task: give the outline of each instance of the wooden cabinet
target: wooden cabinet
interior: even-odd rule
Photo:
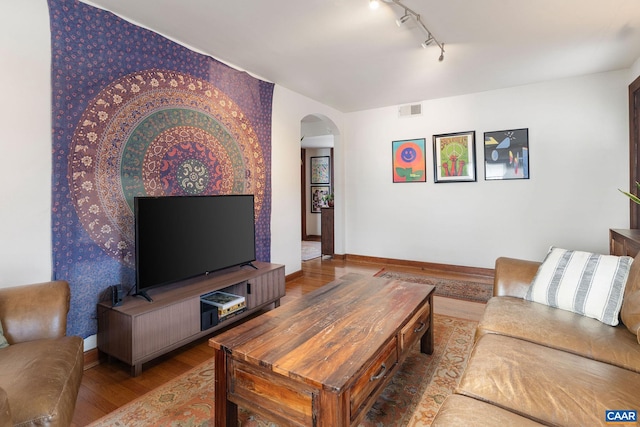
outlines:
[[[610,229],[610,255],[627,256],[635,257],[640,251],[640,229]]]
[[[238,267],[196,278],[149,290],[148,293],[153,302],[137,297],[125,297],[121,306],[112,307],[110,303],[104,302],[98,304],[98,348],[100,352],[129,364],[132,368],[132,375],[136,376],[142,372],[142,364],[159,356],[228,325],[272,304],[279,306],[280,298],[285,295],[285,279],[284,266],[254,261],[257,270],[249,267]],[[247,307],[246,311],[209,329],[201,330],[201,319],[200,296],[216,290],[220,290],[244,296]]]
[[[326,208],[321,208],[321,254],[325,255],[334,256],[334,207],[328,207]]]

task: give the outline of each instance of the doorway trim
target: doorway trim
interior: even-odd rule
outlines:
[[[635,182],[640,182],[640,89],[640,76],[629,85],[629,125],[630,131],[629,148],[630,192],[638,196],[638,189]],[[640,226],[640,206],[634,202],[630,200],[630,229],[638,229]]]

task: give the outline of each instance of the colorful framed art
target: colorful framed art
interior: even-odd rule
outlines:
[[[311,213],[321,213],[321,208],[328,206],[326,198],[330,193],[330,186],[311,186]]]
[[[529,157],[528,128],[488,132],[484,132],[485,177],[485,180],[529,179]]]
[[[435,183],[448,182],[471,182],[476,181],[475,131],[436,135],[433,136],[434,164]]]
[[[311,177],[311,184],[330,184],[330,165],[329,156],[322,156],[318,157],[310,157],[311,163],[310,167]]]
[[[420,139],[416,139],[392,141],[392,165],[393,183],[418,182],[426,182],[426,156],[425,152],[426,142],[424,138]]]

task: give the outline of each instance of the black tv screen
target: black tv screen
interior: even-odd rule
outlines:
[[[219,196],[188,196],[138,197],[134,198],[136,255],[136,283],[137,293],[144,295],[145,290],[218,270],[256,261],[254,210],[254,195],[221,195]]]

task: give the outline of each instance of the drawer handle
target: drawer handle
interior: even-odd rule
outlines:
[[[426,324],[425,322],[420,322],[420,326],[414,329],[414,333],[418,333],[418,332],[422,331]]]
[[[386,373],[387,369],[385,363],[382,363],[380,371],[378,374],[370,377],[370,382],[372,382],[378,380],[383,377]]]

